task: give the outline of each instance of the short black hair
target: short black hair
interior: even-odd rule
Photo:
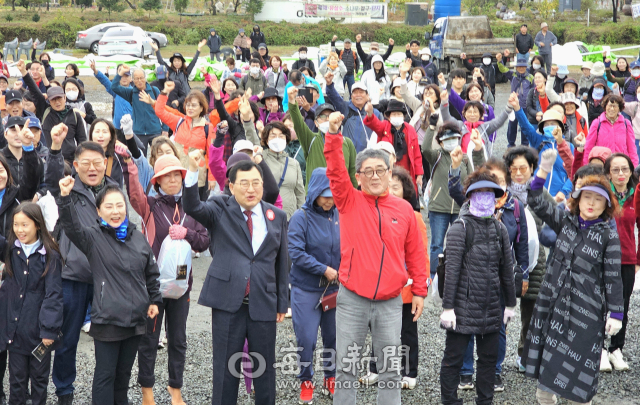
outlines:
[[[301,46],[298,50],[298,52],[307,52],[308,50],[309,49],[305,46]]]
[[[575,186],[578,179],[593,175],[600,175],[604,174],[604,166],[594,165],[589,164],[579,168],[574,174],[572,181]]]
[[[462,112],[463,118],[468,110],[468,109],[472,108],[476,108],[478,110],[481,120],[480,118],[481,121],[485,113],[485,109],[483,103],[482,103],[478,101],[467,101]]]
[[[114,193],[118,193],[122,196],[126,206],[126,198],[123,191],[122,191],[118,185],[112,184],[107,184],[96,196],[96,207],[99,208],[108,194]]]
[[[420,41],[416,40],[418,39],[414,39],[410,42],[410,46],[414,45],[412,44],[418,44],[416,45],[420,46]]]
[[[250,61],[250,65],[255,63],[257,64],[261,64],[261,61],[260,60],[256,58],[252,58]]]
[[[545,82],[548,78],[547,73],[541,68],[536,70],[533,73],[534,76],[539,73],[540,74],[545,78]]]
[[[304,74],[305,70],[307,73],[307,75],[313,77],[311,78],[315,78],[315,76],[313,72],[309,67],[304,66],[300,68],[300,72]]]
[[[229,171],[229,183],[235,183],[237,176],[237,171],[246,172],[250,171],[254,168],[258,169],[261,179],[263,178],[263,171],[259,165],[250,160],[244,160],[240,161],[232,166]]]
[[[509,149],[505,152],[504,157],[505,164],[508,169],[510,168],[516,158],[520,157],[524,157],[531,168],[533,173],[537,168],[538,162],[538,155],[537,150],[530,147],[521,145]],[[510,185],[511,181],[511,174],[509,169],[507,172],[507,181]]]
[[[565,104],[559,101],[554,101],[548,104],[547,111],[552,107],[557,105],[558,106],[562,107],[564,115],[565,113],[566,115],[566,109]]]
[[[458,68],[459,69],[455,69],[450,72],[449,77],[453,79],[454,78],[462,78],[466,79],[467,77],[466,71],[462,69]]]
[[[103,149],[101,145],[96,142],[90,141],[84,141],[77,146],[74,156],[74,160],[78,160],[81,155],[86,151],[93,151],[98,153],[104,158],[106,157]]]
[[[297,70],[294,70],[290,71],[289,76],[289,81],[294,82],[300,82],[302,79],[302,75],[301,71],[296,69]]]

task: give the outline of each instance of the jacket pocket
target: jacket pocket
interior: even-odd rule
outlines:
[[[268,282],[266,285],[266,291],[272,293],[277,293],[277,287],[275,282]]]
[[[227,281],[231,280],[230,279],[231,272],[231,268],[229,267],[226,268],[217,266],[212,266],[209,270],[209,275],[220,280]]]

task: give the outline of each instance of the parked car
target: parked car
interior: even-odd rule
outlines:
[[[94,26],[86,30],[77,32],[75,47],[79,49],[87,49],[96,54],[98,53],[98,43],[108,29],[116,27],[125,27],[132,26],[129,23],[114,22],[112,23],[105,23]],[[165,35],[157,32],[147,32],[147,35],[155,41],[158,47],[163,47],[167,46],[167,39]]]
[[[132,55],[142,58],[153,53],[152,45],[153,39],[148,36],[145,31],[138,27],[128,26],[123,27],[114,27],[107,30],[98,44],[98,56],[125,55]]]

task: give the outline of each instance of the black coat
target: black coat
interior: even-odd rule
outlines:
[[[546,274],[538,296],[525,343],[522,362],[526,369],[526,376],[538,379],[538,383],[551,390],[560,397],[579,403],[590,402],[597,390],[601,352],[605,338],[604,331],[607,312],[623,313],[622,280],[620,274],[621,253],[618,233],[605,221],[594,224],[583,230],[578,218],[559,206],[555,208],[542,196],[543,190],[528,190],[528,203],[531,209],[558,234],[553,255],[549,258]]]
[[[442,308],[454,310],[456,317],[456,332],[463,334],[481,334],[499,332],[503,321],[500,299],[501,289],[507,307],[514,307],[516,303],[512,255],[508,232],[504,224],[492,218],[481,218],[470,215],[469,204],[465,203],[460,211],[460,219],[452,224],[446,236],[446,244],[445,281]],[[470,250],[466,252],[466,227],[469,226],[473,227],[474,239]],[[499,237],[502,237],[502,256],[500,252]],[[501,236],[496,233],[496,225],[500,228]]]
[[[77,145],[87,140],[87,136],[86,132],[85,123],[81,115],[77,112],[73,111],[69,111],[63,120],[58,112],[49,107],[44,114],[42,124],[42,133],[47,145],[52,145],[51,134],[51,129],[58,124],[63,123],[68,127],[68,133],[62,144],[62,153],[65,160],[73,161]]]
[[[25,170],[20,179],[15,179],[12,186],[7,187],[0,206],[0,235],[7,236],[13,224],[12,217],[12,212],[21,202],[25,201],[32,200],[39,186],[37,178],[38,164],[39,159],[35,149],[29,152],[23,151],[23,161]]]
[[[536,118],[537,112],[541,112],[539,101],[539,93],[535,87],[534,87],[529,90],[527,95],[525,112],[527,117],[529,121],[533,126],[537,128],[539,122]]]
[[[255,49],[256,50],[258,50],[258,46],[262,43],[266,44],[265,34],[260,31],[257,32],[253,31],[252,32],[250,36],[251,42],[251,47]]]
[[[19,161],[12,153],[8,146],[0,150],[6,159],[9,166],[13,181],[19,184],[20,180],[25,172],[25,165],[24,150],[23,153],[23,157]],[[36,181],[38,190],[44,182],[44,162],[39,157],[35,165],[36,173],[35,177],[28,180],[29,182]]]
[[[27,258],[18,240],[13,246],[8,246],[6,239],[0,236],[0,253],[4,261],[7,248],[11,249],[11,264],[13,277],[3,274],[3,281],[0,293],[0,351],[8,350],[24,355],[28,355],[45,339],[57,340],[63,322],[63,301],[61,271],[62,267],[62,260],[58,252],[47,252],[42,244]],[[46,262],[49,255],[50,259],[49,268],[46,275],[42,277],[47,266]]]
[[[516,48],[517,52],[521,54],[525,54],[529,52],[529,50],[534,48],[534,40],[532,36],[528,33],[524,35],[519,32],[515,37],[516,44]]]
[[[307,67],[312,71],[314,75],[316,75],[316,71],[314,63],[312,60],[308,59],[303,60],[299,59],[294,62],[291,68],[291,70],[298,70],[302,68],[303,67]]]
[[[215,106],[218,112],[220,118],[220,122],[226,120],[228,124],[229,128],[228,132],[230,136],[233,145],[240,139],[246,139],[244,128],[242,124],[235,121],[228,113],[221,98],[220,100],[215,100]]]
[[[76,214],[71,195],[56,198],[59,209],[61,223],[65,233],[74,244],[79,247],[88,260],[94,287],[91,315],[91,322],[100,325],[110,325],[127,328],[136,327],[146,324],[149,304],[162,304],[162,297],[159,291],[159,270],[151,247],[142,233],[130,222],[124,242],[117,240],[114,229],[100,224],[98,219],[90,226],[83,225]]]
[[[373,56],[370,54],[365,53],[360,43],[361,42],[356,42],[356,49],[359,56],[363,63],[363,73],[371,69],[371,60]],[[384,62],[386,61],[391,54],[393,49],[393,45],[389,45],[386,52],[381,55]]]
[[[62,273],[63,279],[89,283],[93,282],[90,265],[84,253],[69,238],[59,222],[56,227],[54,233],[59,244],[61,253],[65,261]],[[74,216],[83,226],[90,226],[96,223],[98,217],[95,204],[95,197],[92,191],[80,181],[79,176],[75,174],[75,184],[70,196],[74,205]],[[63,157],[59,150],[51,150],[46,168],[45,181],[52,195],[57,198],[60,194],[59,181],[63,176],[64,172],[64,162]],[[107,184],[112,184],[117,185],[117,183],[107,176],[105,176]]]
[[[172,108],[182,110],[183,112],[183,107],[184,101],[187,95],[187,91],[183,87],[180,81],[174,81],[175,85],[174,89],[169,93],[168,98],[166,105]],[[151,83],[151,86],[163,90],[166,79],[159,80],[158,79]],[[178,100],[178,106],[174,106],[173,102]]]

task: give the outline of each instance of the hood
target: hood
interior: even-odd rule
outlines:
[[[381,62],[383,65],[384,68],[384,61],[381,55],[377,54],[379,55],[374,55],[372,59],[371,60],[371,65],[373,68],[373,64],[376,62]]]
[[[601,77],[596,77],[593,81],[592,85],[591,86],[588,91],[588,99],[593,100],[592,95],[594,89],[596,84],[600,84],[604,85],[604,88],[605,92],[603,98],[611,92],[611,90],[608,86],[607,81]]]
[[[253,30],[252,32],[256,32],[255,30],[257,27],[257,32],[260,33],[260,26],[258,25],[254,25]]]
[[[313,170],[309,183],[308,188],[308,192],[305,203],[303,204],[303,208],[313,212],[314,209],[314,202],[321,194],[325,189],[329,188],[329,180],[326,174],[326,167],[320,167]]]

